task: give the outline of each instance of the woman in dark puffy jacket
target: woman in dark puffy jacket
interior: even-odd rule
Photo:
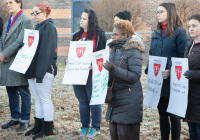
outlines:
[[[162,3],[158,6],[157,11],[157,20],[158,18],[157,30],[152,34],[150,52],[149,50],[149,55],[156,56],[167,57],[167,63],[166,70],[162,71],[163,83],[161,93],[161,97],[158,105],[158,109],[160,122],[161,140],[169,140],[170,130],[170,124],[171,124],[171,136],[172,140],[180,140],[181,124],[179,119],[175,117],[175,115],[166,112],[168,106],[170,93],[170,73],[169,62],[171,61],[171,57],[178,57],[183,58],[186,45],[187,45],[187,36],[185,31],[182,27],[182,23],[177,13],[176,9],[175,4],[171,3]],[[146,75],[148,73],[148,69],[146,69],[145,71]],[[169,121],[169,117],[171,122],[171,123]]]
[[[104,68],[108,70],[110,74],[109,79],[109,86],[111,86],[115,78],[114,84],[112,90],[113,97],[112,101],[108,105],[106,116],[106,120],[109,121],[110,133],[112,140],[139,140],[140,134],[140,122],[142,121],[143,107],[142,108],[143,98],[142,87],[140,81],[142,66],[142,54],[145,50],[143,43],[139,40],[134,40],[131,36],[135,33],[132,25],[129,21],[125,20],[121,20],[114,23],[113,36],[112,35],[113,42],[110,43],[109,46],[111,49],[109,60],[104,64]],[[119,65],[121,61],[121,65]]]
[[[195,14],[197,15],[191,15],[189,18],[189,29],[190,35],[193,39],[193,40],[190,45],[189,45],[186,47],[184,57],[190,59],[188,60],[189,64],[189,70],[184,73],[185,76],[188,80],[189,78],[189,86],[188,101],[188,105],[185,119],[183,120],[188,122],[190,136],[190,140],[199,140],[200,138],[200,60],[199,62],[200,58],[200,14]]]

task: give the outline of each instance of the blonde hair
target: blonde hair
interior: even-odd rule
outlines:
[[[117,28],[123,32],[127,33],[128,37],[130,37],[135,34],[135,31],[130,21],[126,20],[118,20],[120,21],[116,21],[114,24],[114,28]]]

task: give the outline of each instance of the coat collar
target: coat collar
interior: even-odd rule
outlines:
[[[115,50],[116,49],[122,49],[127,50],[127,51],[132,49],[136,49],[144,53],[145,51],[145,47],[141,40],[135,40],[132,38],[124,38],[124,39],[113,41],[107,45],[110,47],[110,48]]]
[[[3,42],[5,42],[11,37],[14,32],[18,27],[22,20],[25,15],[23,12],[22,15],[19,16],[11,28],[8,34],[7,33],[7,37],[5,33],[4,36],[5,41]],[[8,21],[7,20],[5,27],[6,29],[8,25]]]

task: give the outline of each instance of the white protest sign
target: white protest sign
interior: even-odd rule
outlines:
[[[109,73],[102,65],[105,63],[109,56],[108,55],[106,52],[107,50],[105,49],[100,51],[92,53],[92,63],[93,69],[92,86],[92,94],[91,98],[90,105],[104,104],[105,102],[105,98],[107,93],[108,77]]]
[[[166,57],[149,56],[148,73],[147,77],[146,90],[144,101],[144,105],[145,105],[154,109],[156,109],[158,105],[160,98],[161,92],[163,81],[162,75],[162,71],[164,71],[166,67],[167,59]]]
[[[65,71],[64,77],[62,83],[63,84],[71,84],[82,85],[86,85],[86,84],[88,77],[89,72],[89,68],[91,65],[91,59],[90,57],[93,51],[93,41],[71,41],[70,44],[69,52],[68,57],[68,62]]]
[[[25,29],[24,38],[24,42],[23,40],[24,45],[18,52],[12,64],[9,69],[17,72],[25,74],[30,65],[32,60],[34,56],[38,45],[39,37],[39,31],[35,30]]]
[[[107,39],[106,46],[106,54],[107,52],[109,57],[109,55],[111,50],[108,45],[110,43],[114,40],[110,39],[108,41]]]
[[[170,97],[167,112],[174,114],[183,118],[185,118],[186,110],[187,110],[188,100],[188,79],[186,79],[183,75],[186,70],[188,70],[188,59],[186,58],[172,58],[172,65],[170,75],[171,80],[170,83]]]

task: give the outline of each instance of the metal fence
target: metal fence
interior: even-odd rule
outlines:
[[[63,65],[66,61],[68,53],[69,46],[71,39],[73,35],[73,33],[62,33],[58,34],[58,49],[59,51],[58,56],[58,60],[57,62],[59,63],[63,63]],[[148,55],[149,49],[151,38],[151,36],[152,32],[135,32],[144,38],[143,42],[145,45],[145,53],[143,55],[143,61],[146,62],[148,61]],[[110,39],[111,37],[112,32],[106,32],[107,38]]]

